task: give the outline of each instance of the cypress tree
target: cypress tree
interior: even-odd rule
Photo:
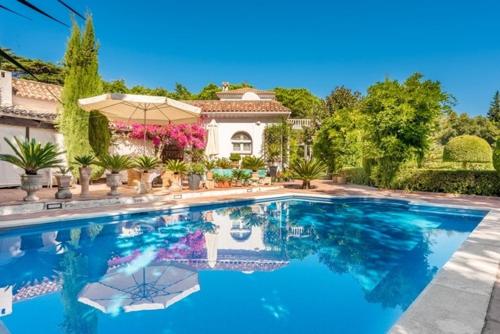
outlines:
[[[96,95],[102,93],[102,82],[98,72],[98,48],[96,43],[92,17],[87,15],[85,27],[83,34],[74,20],[64,59],[64,71],[65,77],[62,95],[63,111],[60,119],[59,126],[64,138],[68,162],[72,162],[75,156],[86,154],[94,154],[98,156],[108,151],[110,137],[107,119],[97,112],[89,113],[78,107],[78,99]],[[99,128],[99,136],[95,133]]]
[[[497,90],[490,105],[489,112],[488,110],[487,116],[489,120],[495,123],[500,125],[500,92],[498,91]]]

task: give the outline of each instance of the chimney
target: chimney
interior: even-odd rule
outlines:
[[[229,82],[223,82],[222,85],[222,90],[223,92],[227,92],[229,89]]]
[[[12,105],[12,73],[7,71],[1,70],[0,71],[0,106],[5,107],[13,106]]]

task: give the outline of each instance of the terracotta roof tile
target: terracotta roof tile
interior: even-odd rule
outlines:
[[[38,82],[29,80],[21,79],[12,79],[13,93],[17,96],[35,99],[54,102],[59,102],[55,97],[60,98],[62,91],[62,86],[57,85]]]
[[[202,113],[217,112],[243,112],[256,113],[261,112],[290,113],[290,110],[277,101],[262,100],[260,101],[247,101],[243,100],[233,101],[205,100],[187,100],[183,102],[202,108]]]
[[[11,106],[9,107],[0,107],[0,116],[6,116],[20,118],[30,119],[42,121],[50,123],[55,123],[57,116],[57,112],[51,112],[39,111],[26,108],[22,106]]]

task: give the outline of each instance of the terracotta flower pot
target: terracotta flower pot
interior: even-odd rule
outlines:
[[[122,185],[121,176],[119,173],[111,173],[106,175],[106,183],[110,190],[108,193],[109,196],[118,196],[119,192],[117,191],[118,187]]]
[[[213,172],[209,171],[208,172],[207,170],[206,175],[207,180],[212,181],[213,179]]]
[[[35,195],[36,192],[43,188],[43,175],[30,175],[24,174],[22,175],[21,176],[21,189],[27,192],[27,196],[25,198],[24,196],[24,201],[38,201],[39,197]]]
[[[57,199],[68,199],[72,198],[72,194],[70,190],[71,182],[72,177],[69,175],[56,175],[56,179],[58,187],[58,191],[56,192],[55,197]]]
[[[92,171],[92,167],[80,167],[79,170],[79,180],[81,187],[81,191],[80,196],[83,197],[88,197],[89,195],[89,185]]]

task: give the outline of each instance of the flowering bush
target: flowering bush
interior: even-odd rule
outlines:
[[[176,146],[180,149],[185,149],[189,148],[196,149],[204,149],[206,144],[206,130],[199,124],[169,124],[161,126],[162,125],[146,125],[135,123],[131,125],[127,125],[126,123],[115,123],[114,125],[115,129],[125,132],[128,132],[128,137],[134,139],[143,139],[146,131],[146,139],[152,141],[155,148],[160,149],[167,145],[172,145]]]

